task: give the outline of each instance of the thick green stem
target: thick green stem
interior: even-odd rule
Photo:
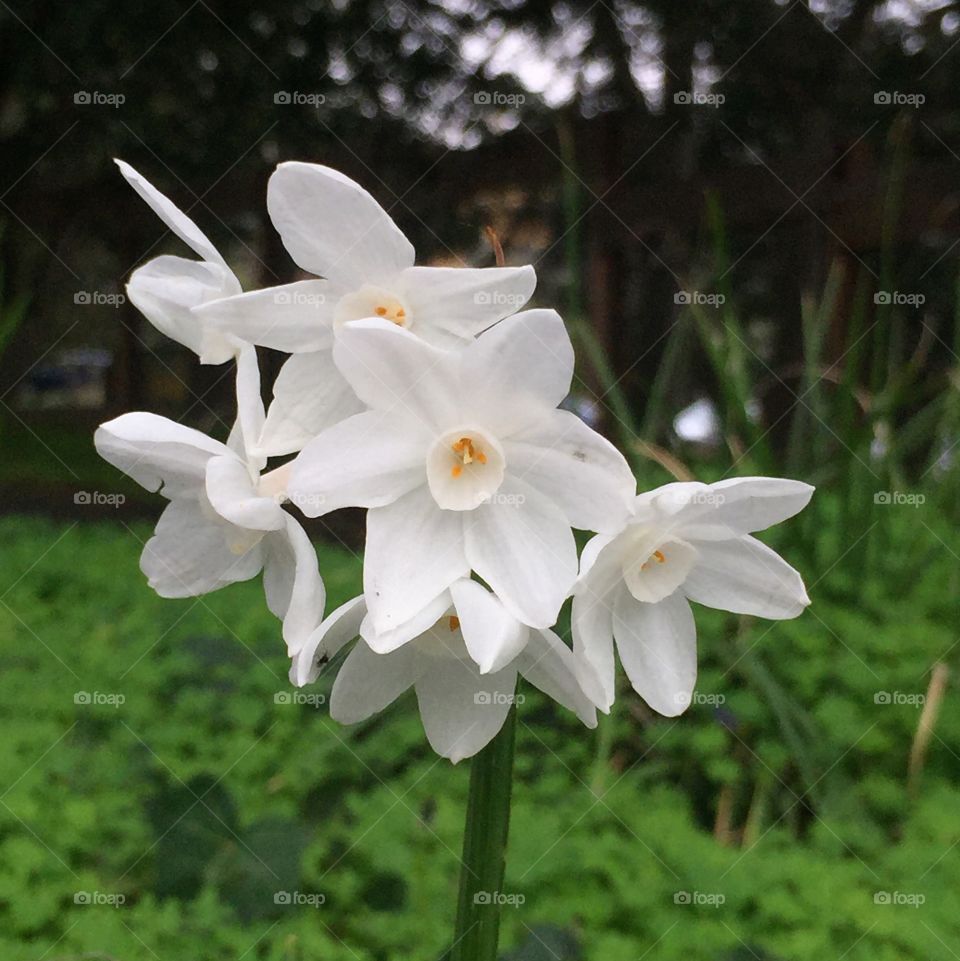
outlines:
[[[496,961],[497,949],[510,810],[516,721],[516,708],[512,706],[499,734],[472,761],[470,787],[465,827],[458,906],[451,961]]]

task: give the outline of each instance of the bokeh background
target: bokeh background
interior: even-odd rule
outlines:
[[[162,505],[95,457],[93,427],[124,409],[151,409],[222,437],[232,417],[232,370],[204,366],[141,319],[123,296],[126,276],[151,255],[184,251],[121,179],[110,158],[125,158],[197,220],[250,289],[298,277],[265,214],[265,183],[277,161],[298,158],[339,168],[371,190],[416,244],[421,263],[492,265],[485,227],[495,228],[510,262],[536,264],[539,305],[561,308],[579,350],[572,405],[628,453],[642,485],[763,473],[799,477],[819,487],[810,509],[767,539],[804,573],[814,604],[798,621],[774,624],[698,610],[701,675],[695,702],[680,719],[657,718],[628,690],[594,733],[529,692],[522,708],[502,944],[509,961],[926,959],[960,957],[956,894],[960,861],[960,720],[957,713],[960,481],[960,4],[935,0],[656,0],[232,1],[0,0],[0,945],[4,958],[49,961],[155,959],[381,961],[445,957],[452,922],[467,772],[430,755],[410,698],[355,730],[334,726],[324,708],[330,680],[292,698],[278,629],[255,582],[191,601],[160,601],[146,587],[136,560]],[[359,590],[362,519],[348,512],[312,527],[333,604]],[[281,358],[261,352],[268,383]]]

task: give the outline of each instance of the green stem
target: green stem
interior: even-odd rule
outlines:
[[[500,909],[509,822],[516,722],[516,709],[513,705],[500,732],[472,761],[469,796],[466,817],[457,916],[450,961],[495,961],[497,955]]]

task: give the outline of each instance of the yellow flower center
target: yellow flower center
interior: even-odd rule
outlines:
[[[463,472],[463,467],[472,463],[487,464],[487,456],[480,447],[476,445],[473,439],[465,436],[454,442],[451,447],[458,460],[451,469],[451,473],[454,478],[460,477]]]
[[[392,301],[385,304],[381,303],[374,307],[374,313],[378,317],[388,320],[398,326],[404,326],[406,322],[406,310],[396,301]]]

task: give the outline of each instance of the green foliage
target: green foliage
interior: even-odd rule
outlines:
[[[9,518],[0,523],[6,591],[0,604],[2,737],[0,744],[0,953],[5,958],[175,958],[354,961],[441,958],[452,928],[468,771],[430,754],[409,695],[383,716],[350,730],[333,725],[322,704],[292,702],[278,628],[253,581],[201,599],[169,601],[156,598],[143,582],[135,561],[148,530]],[[699,609],[701,672],[697,702],[679,719],[657,718],[625,690],[599,738],[528,689],[519,717],[517,772],[505,892],[501,942],[507,961],[634,961],[646,951],[659,958],[928,959],[960,936],[951,883],[956,871],[960,716],[941,710],[915,793],[907,791],[907,763],[933,663],[956,663],[945,584],[952,563],[946,551],[930,559],[923,577],[870,585],[853,599],[839,570],[804,570],[816,604],[797,621],[768,624]],[[359,562],[345,551],[319,548],[333,605],[359,588]],[[950,531],[927,511],[923,522],[947,541]],[[907,541],[912,520],[904,517],[895,535]],[[310,694],[329,694],[328,678]]]

